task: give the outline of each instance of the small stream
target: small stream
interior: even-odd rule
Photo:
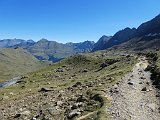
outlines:
[[[21,77],[16,77],[12,79],[5,82],[0,83],[0,88],[3,88],[8,87],[17,83],[19,79],[20,81]]]

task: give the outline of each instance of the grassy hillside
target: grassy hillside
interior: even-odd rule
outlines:
[[[40,68],[44,65],[44,63],[40,63],[36,58],[24,50],[22,49],[0,49],[0,81],[2,81],[10,79],[19,75],[21,75],[29,72],[34,71]]]
[[[20,113],[24,110],[20,111],[18,109],[25,105],[25,110],[29,110],[30,114],[26,116],[21,115],[16,119],[23,119],[24,117],[30,119],[37,116],[38,119],[57,119],[61,120],[65,118],[74,120],[75,118],[78,120],[84,119],[91,120],[92,118],[102,120],[107,120],[106,108],[109,104],[109,97],[106,96],[106,92],[109,86],[113,85],[118,82],[123,75],[132,70],[132,68],[136,61],[134,57],[130,56],[120,55],[114,54],[114,52],[108,51],[100,51],[98,52],[81,55],[77,55],[69,58],[62,61],[39,71],[28,74],[22,83],[0,90],[0,101],[2,108],[6,108],[4,114],[6,115],[4,119],[12,119],[14,114],[16,117],[16,113]],[[7,101],[15,106],[10,109],[8,106]],[[9,97],[5,99],[7,95]],[[10,94],[12,91],[13,95]]]

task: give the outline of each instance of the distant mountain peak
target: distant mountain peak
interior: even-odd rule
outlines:
[[[40,42],[48,42],[48,40],[44,38],[43,38],[38,41]]]
[[[82,53],[91,52],[95,43],[93,42],[95,41],[88,41],[88,40],[83,42],[77,43],[69,43],[63,44],[65,43],[59,43],[55,41],[50,41],[44,38],[43,38],[37,42],[35,42],[32,40],[27,40],[14,39],[10,39],[0,40],[0,48],[22,48],[26,50],[32,54],[33,55],[40,60],[47,60],[51,61],[56,62],[62,59],[63,58],[68,57],[75,54],[80,53]]]
[[[103,35],[97,42],[97,44],[96,42],[92,51],[100,50],[104,49],[103,46],[105,43],[109,41],[112,37],[113,36],[109,36]]]
[[[160,14],[159,14],[154,18],[156,19],[160,19]]]
[[[35,41],[31,39],[27,40],[28,43],[35,43]]]

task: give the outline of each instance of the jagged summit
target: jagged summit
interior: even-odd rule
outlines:
[[[101,43],[98,47],[96,46],[93,48],[96,50],[101,50],[110,48],[116,45],[121,45],[122,43],[123,48],[132,49],[134,46],[134,49],[139,49],[156,48],[160,48],[159,42],[160,40],[160,14],[154,18],[149,21],[142,23],[137,29],[135,28],[128,28],[128,27],[124,29],[117,32],[112,38],[107,41]]]

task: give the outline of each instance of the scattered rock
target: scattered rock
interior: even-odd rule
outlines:
[[[32,113],[30,111],[25,111],[21,113],[24,115],[28,116]]]
[[[148,82],[145,83],[148,85],[150,85],[150,83]]]
[[[140,78],[140,79],[144,79],[143,80],[147,78],[141,77]]]
[[[46,83],[49,85],[52,83],[48,82]]]
[[[78,108],[79,107],[83,106],[83,102],[79,102],[75,104]]]
[[[77,83],[72,86],[72,87],[76,87],[82,85],[82,83],[81,82],[77,82]]]
[[[64,70],[65,69],[59,68],[55,71],[58,72],[64,72]]]
[[[140,91],[146,91],[148,89],[145,87]]]
[[[81,102],[77,102],[79,103],[76,103],[73,105],[71,107],[72,110],[76,109],[82,106],[84,104]]]
[[[100,84],[99,82],[99,86],[102,86],[101,82]]]
[[[130,55],[126,55],[127,58],[131,56]]]
[[[27,82],[23,80],[19,80],[15,83],[25,83]]]
[[[26,87],[24,85],[20,87],[22,88],[22,89]]]
[[[83,102],[87,100],[87,98],[82,95],[81,95],[77,98],[76,102]]]
[[[110,76],[108,80],[112,80],[112,76],[111,78]]]
[[[86,69],[85,68],[82,72],[86,73],[87,72],[89,71]]]
[[[133,82],[128,82],[129,85],[133,85]]]
[[[55,103],[59,106],[62,106],[63,104],[63,102],[61,101],[57,101],[57,103]]]
[[[106,63],[102,63],[100,66],[102,69],[108,66]]]
[[[11,95],[13,95],[13,92],[8,93]]]
[[[145,70],[145,71],[149,71],[155,68],[154,67],[153,65],[148,65]]]
[[[15,118],[19,118],[21,115],[22,114],[17,114],[13,117]]]
[[[133,77],[133,75],[129,76],[132,77]]]
[[[78,106],[74,104],[74,105],[71,106],[72,111],[73,110],[78,108]]]
[[[68,119],[72,119],[72,118],[76,117],[76,116],[81,114],[81,112],[78,112],[76,109],[75,111],[71,111],[68,115],[68,117],[67,115]]]
[[[160,97],[160,94],[157,94],[156,97]]]
[[[55,78],[59,78],[60,76],[59,75],[55,75]]]
[[[118,85],[116,84],[112,87],[115,89],[119,88],[118,87]]]
[[[156,104],[154,103],[149,103],[151,104],[147,104],[147,108],[148,106],[151,110],[155,111],[156,107]]]
[[[54,90],[50,90],[45,88],[40,88],[42,89],[37,92],[45,92],[52,91]]]
[[[36,120],[35,116],[34,118],[33,116],[32,120]]]

